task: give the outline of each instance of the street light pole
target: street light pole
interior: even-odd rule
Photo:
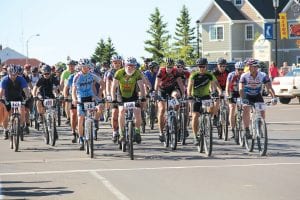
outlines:
[[[200,21],[198,20],[196,21],[197,27],[197,58],[201,57],[200,56],[200,44],[199,31],[199,27]]]
[[[37,37],[41,35],[39,34],[34,34],[36,35],[32,35],[27,39],[26,44],[26,48],[27,52],[26,57],[26,64],[28,64],[29,55],[28,51],[29,52],[28,48],[29,50],[28,46],[30,39],[35,36]]]
[[[275,64],[277,68],[278,66],[278,34],[277,21],[278,17],[277,10],[279,6],[279,0],[273,0],[273,4],[275,17],[275,40],[274,38],[275,42]]]

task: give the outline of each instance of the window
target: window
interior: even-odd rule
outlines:
[[[241,6],[243,2],[242,0],[235,0],[234,3],[235,6]]]
[[[214,26],[210,26],[210,31],[209,35],[210,37],[210,41],[224,40],[224,26],[218,25],[212,25]]]
[[[254,26],[251,24],[247,25],[245,27],[245,40],[253,40],[254,38]]]

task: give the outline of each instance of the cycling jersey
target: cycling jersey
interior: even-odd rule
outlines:
[[[25,81],[24,77],[17,76],[15,81],[13,81],[8,77],[10,76],[6,76],[2,78],[0,87],[5,90],[5,94],[4,95],[7,101],[22,101],[22,93],[23,89],[28,87],[26,80]]]
[[[239,82],[244,84],[244,94],[252,96],[259,95],[261,92],[263,84],[270,82],[270,80],[268,76],[263,72],[257,72],[257,76],[255,78],[252,76],[251,76],[250,72],[249,72],[242,74]]]
[[[152,88],[154,88],[155,83],[156,79],[157,73],[153,73],[149,70],[145,71],[143,73],[147,79],[148,79],[150,83]]]
[[[234,72],[229,73],[227,79],[228,84],[229,82],[229,91],[231,92],[235,92],[233,93],[239,92],[239,87],[238,89],[240,77],[237,73],[236,75],[236,71],[232,71]]]
[[[63,80],[66,85],[67,83],[67,81],[69,77],[72,73],[67,69],[63,71],[61,75],[60,80]]]
[[[38,93],[44,98],[54,98],[53,89],[54,86],[58,86],[59,84],[59,83],[56,78],[51,77],[47,79],[42,76],[38,81],[36,84],[36,87],[38,87]]]
[[[69,88],[69,95],[73,94],[72,93],[72,87],[75,74],[71,74],[68,79],[67,85]]]
[[[223,91],[224,91],[226,87],[226,83],[227,77],[229,73],[226,69],[224,72],[220,72],[219,70],[215,70],[213,73],[216,78],[217,79],[220,86]]]
[[[112,81],[115,74],[117,70],[118,69],[111,68],[113,69],[108,70],[104,75],[105,80],[109,80]]]
[[[160,69],[157,75],[157,78],[160,78],[161,80],[159,87],[159,89],[166,90],[169,88],[177,87],[175,86],[177,85],[176,82],[177,78],[181,76],[177,69],[176,68],[172,68],[172,71],[169,73],[167,73],[166,68],[160,68]]]
[[[209,96],[210,94],[210,86],[212,81],[216,81],[216,77],[211,73],[210,72],[200,73],[199,71],[191,74],[189,79],[194,81],[194,84],[192,88],[192,96],[202,98],[200,97]]]
[[[40,74],[36,74],[36,76],[35,76],[32,74],[30,74],[29,77],[31,80],[32,86],[34,87],[40,78],[42,76]]]
[[[140,80],[142,80],[142,75],[140,71],[139,70],[135,70],[135,72],[130,76],[126,74],[125,69],[124,67],[116,72],[114,78],[119,81],[119,85],[120,93],[121,97],[125,98],[129,98],[135,96],[137,96],[137,82]]]
[[[77,88],[76,93],[77,91],[77,100],[80,101],[81,101],[82,98],[91,97],[95,96],[93,89],[93,82],[95,81],[99,83],[100,83],[101,79],[101,78],[91,73],[87,73],[85,74],[81,72],[79,72],[74,76],[73,81],[73,87],[75,87]]]

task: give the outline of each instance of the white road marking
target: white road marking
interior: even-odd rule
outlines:
[[[300,126],[300,121],[278,121],[268,122],[267,120],[267,124],[299,124]]]
[[[118,190],[115,186],[114,186],[105,178],[99,174],[95,171],[91,171],[90,174],[91,174],[102,182],[106,188],[114,194],[117,198],[117,199],[122,200],[129,200],[129,198]]]
[[[160,170],[181,169],[186,169],[207,168],[221,168],[242,167],[253,167],[258,166],[256,167],[263,166],[273,166],[294,165],[300,165],[300,161],[299,163],[269,163],[263,164],[259,163],[255,164],[248,164],[228,165],[210,165],[204,166],[206,165],[200,166],[173,166],[163,167],[143,168],[125,168],[105,169],[95,169],[75,170],[70,170],[54,171],[50,171],[20,172],[8,172],[0,173],[0,176],[8,176],[27,175],[33,175],[52,174],[56,174],[77,173],[82,173],[97,172],[101,172],[122,171],[133,171],[154,170]]]

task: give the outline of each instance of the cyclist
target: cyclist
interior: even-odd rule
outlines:
[[[41,68],[42,76],[38,81],[34,87],[33,90],[33,96],[36,101],[37,112],[39,113],[39,123],[42,123],[43,121],[43,115],[45,112],[44,106],[42,100],[50,98],[50,99],[54,99],[55,97],[58,93],[58,89],[59,83],[57,79],[51,76],[51,67],[48,65],[44,64]],[[53,92],[54,90],[54,94]]]
[[[239,87],[238,89],[240,77],[243,74],[245,65],[244,62],[238,62],[236,63],[235,64],[235,71],[229,73],[227,78],[226,85],[226,94],[228,98],[229,104],[229,119],[231,127],[232,133],[231,138],[234,138],[235,132],[235,113],[236,103],[236,99],[240,97],[239,92]]]
[[[149,70],[149,65],[152,60],[151,58],[145,58],[144,60],[144,64],[140,67],[140,71],[145,72],[145,71]]]
[[[68,66],[67,69],[62,72],[60,80],[60,87],[61,91],[63,89],[65,84],[67,84],[67,79],[68,81],[69,76],[75,72],[75,65],[77,64],[76,61],[70,59],[69,61],[68,59],[67,66]],[[65,102],[65,108],[66,118],[67,116],[66,124],[70,124],[70,109],[71,105],[70,102]]]
[[[8,76],[3,77],[1,81],[0,88],[0,98],[2,99],[0,102],[0,121],[1,125],[3,122],[4,134],[4,139],[8,139],[8,131],[7,127],[8,127],[9,116],[11,108],[10,101],[23,101],[24,99],[22,95],[22,91],[23,92],[25,93],[25,97],[27,100],[30,96],[30,94],[26,80],[21,76],[18,76],[18,70],[19,66],[15,65],[9,65],[8,70]],[[25,122],[25,108],[22,104],[20,116],[21,115],[21,127],[23,130],[23,126]]]
[[[118,55],[116,55],[111,58],[112,68],[108,70],[106,74],[105,75],[106,93],[106,97],[108,101],[111,101],[112,100],[112,96],[116,96],[117,93],[119,93],[119,91],[116,93],[111,93],[111,89],[114,76],[117,71],[122,68],[122,57]],[[112,136],[112,140],[114,143],[117,142],[117,139],[119,135],[118,128],[118,112],[119,114],[118,105],[116,104],[111,104],[111,115],[112,115],[111,119],[111,123],[113,130]],[[110,106],[108,103],[107,106]]]
[[[40,76],[38,67],[34,66],[31,68],[31,74],[29,76],[30,79],[32,84],[32,87],[34,87],[39,79],[40,79],[41,75]]]
[[[159,135],[159,140],[162,142],[166,141],[165,140],[165,136],[163,131],[165,122],[164,117],[166,106],[166,102],[162,101],[167,98],[167,95],[176,99],[180,98],[180,94],[184,94],[184,88],[182,82],[181,76],[177,69],[175,68],[174,67],[174,60],[170,58],[166,58],[165,63],[166,63],[166,67],[162,68],[160,68],[159,72],[158,72],[155,84],[155,93],[159,96],[160,100],[158,103],[158,117],[157,115],[158,121],[160,134]]]
[[[111,94],[117,94],[116,93],[118,88],[120,93],[117,98],[116,95],[112,95],[112,102],[116,104],[117,100],[124,102],[128,102],[137,101],[139,97],[138,96],[138,91],[137,86],[141,94],[141,102],[145,101],[145,94],[143,85],[142,74],[139,70],[136,70],[137,62],[135,58],[130,57],[126,60],[125,67],[117,71],[114,76],[112,85]],[[141,142],[140,128],[141,124],[141,110],[138,106],[134,111],[135,119],[135,124],[136,142],[139,143]],[[125,110],[123,106],[119,104],[119,125],[120,141],[124,140],[125,130],[124,132],[125,120]]]
[[[226,59],[222,58],[218,58],[217,63],[217,68],[213,73],[217,80],[220,87],[221,87],[222,91],[222,92],[218,94],[221,96],[224,94],[226,87],[227,75],[228,77],[229,71],[226,69],[227,63]],[[213,123],[215,126],[217,125],[218,117],[217,117],[219,109],[220,102],[218,98],[215,102],[214,106],[214,110],[213,115],[214,115],[213,119]]]
[[[259,64],[257,60],[251,58],[246,61],[247,66],[249,66],[249,72],[242,74],[239,83],[239,92],[244,104],[252,104],[258,102],[264,102],[264,100],[261,93],[262,87],[264,85],[265,85],[272,97],[272,103],[275,104],[277,103],[277,99],[275,98],[275,94],[273,89],[271,85],[271,82],[269,78],[264,72],[260,72],[258,69]],[[250,109],[249,105],[244,107],[243,117],[243,121],[245,129],[245,133],[247,138],[251,138],[250,129],[249,131],[250,117]],[[265,117],[265,113],[263,110],[262,115],[264,119]]]
[[[84,150],[84,144],[83,133],[84,135],[83,124],[85,119],[84,115],[85,116],[83,104],[85,102],[92,102],[96,100],[99,100],[99,97],[95,95],[96,93],[94,85],[95,82],[101,83],[101,78],[90,72],[90,69],[93,67],[89,59],[80,59],[78,63],[78,66],[80,70],[74,77],[73,80],[72,91],[72,95],[73,105],[77,105],[78,125],[77,123],[78,129],[80,146],[79,150]],[[99,106],[98,109],[99,111]]]
[[[189,80],[187,90],[187,95],[190,97],[199,98],[197,99],[204,100],[211,99],[210,94],[217,88],[220,93],[221,91],[219,87],[217,87],[217,80],[215,76],[211,73],[206,70],[206,68],[208,63],[206,58],[200,58],[196,60],[196,65],[199,69],[199,71],[193,72],[189,78]],[[200,101],[201,102],[196,102],[193,104],[192,115],[192,131],[194,135],[194,145],[198,145],[199,142],[197,138],[198,129],[199,121],[200,114],[202,113],[202,102]]]

